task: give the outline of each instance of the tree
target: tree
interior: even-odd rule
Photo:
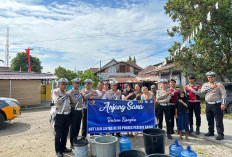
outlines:
[[[134,55],[132,62],[136,63],[136,59]]]
[[[75,71],[68,70],[60,66],[59,67],[55,69],[55,73],[54,74],[59,78],[57,79],[63,78],[67,78],[69,82],[68,84],[70,85],[73,83],[70,81],[78,76],[77,73],[73,72]]]
[[[175,65],[183,67],[185,74],[193,73],[199,78],[204,79],[206,71],[214,71],[219,75],[220,79],[224,81],[224,75],[230,82],[232,79],[232,36],[232,0],[223,0],[223,1],[213,0],[169,0],[164,7],[165,11],[175,23],[177,23],[180,25],[175,26],[170,30],[168,30],[168,34],[172,37],[181,35],[184,41],[190,36],[192,32],[196,30],[201,22],[203,25],[202,31],[200,29],[191,42],[181,50],[180,49],[181,42],[174,42],[173,46],[169,50],[171,56],[174,60]],[[212,19],[207,22],[207,15],[210,10]],[[219,2],[219,9],[216,9],[215,6],[216,2]],[[179,53],[177,54],[173,53],[179,48]]]
[[[128,62],[132,62],[132,59],[130,55],[129,58],[127,61]]]
[[[28,70],[28,61],[27,54],[24,52],[19,52],[21,53],[17,53],[16,57],[12,59],[11,64],[10,70],[13,71],[19,71],[21,68],[21,71],[23,71],[27,72]],[[30,55],[31,67],[31,68],[33,72],[37,72],[41,73],[43,66],[42,68],[41,63],[39,59],[40,58],[34,57]]]
[[[86,70],[88,71],[85,71],[83,75],[81,77],[83,83],[85,79],[91,79],[93,82],[92,86],[93,86],[94,89],[95,87],[96,89],[99,78],[98,76],[94,75],[95,74],[90,71],[90,70]]]
[[[92,79],[93,81],[93,88],[97,88],[96,87],[99,79],[98,76],[94,75],[95,74],[90,71],[91,70],[84,71],[86,72],[81,71],[73,72],[75,71],[68,70],[60,66],[59,67],[55,69],[55,73],[54,74],[59,78],[57,79],[63,78],[67,78],[69,82],[68,84],[70,85],[72,84],[71,80],[75,78],[81,78],[81,84],[84,84],[84,81],[87,79]]]

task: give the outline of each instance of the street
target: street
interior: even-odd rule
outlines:
[[[30,110],[22,112],[22,115],[11,122],[7,122],[2,130],[0,130],[0,139],[1,144],[0,151],[0,156],[3,157],[13,156],[22,157],[55,157],[54,144],[54,139],[53,130],[50,125],[48,121],[49,117],[49,109],[30,109]],[[199,138],[190,137],[189,141],[184,140],[179,143],[186,149],[186,145],[191,145],[192,149],[197,152],[199,157],[209,157],[228,156],[232,153],[232,149],[203,139]],[[143,150],[144,152],[144,147],[142,133],[131,138],[132,145],[132,149]],[[225,123],[226,127],[225,136],[226,139],[221,142],[226,142],[231,143],[231,135],[227,135],[232,132],[228,130],[230,126],[226,123],[230,120],[226,120]],[[173,140],[166,139],[166,153],[170,153],[169,152],[168,148],[170,144],[174,143],[174,139],[179,137],[176,133]],[[65,154],[66,157],[70,156],[74,156],[74,152],[70,154]],[[206,125],[203,117],[202,125]],[[68,139],[67,145],[69,148],[70,144]],[[204,127],[201,128],[204,130]]]

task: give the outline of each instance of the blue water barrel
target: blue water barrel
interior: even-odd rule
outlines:
[[[183,151],[183,147],[182,146],[178,144],[178,140],[175,140],[175,143],[171,145],[170,144],[169,150],[169,154],[175,157],[181,157],[181,152]]]
[[[197,154],[193,151],[192,151],[190,146],[188,145],[186,150],[183,150],[181,153],[181,157],[197,157]]]
[[[131,142],[129,138],[126,138],[126,135],[123,135],[123,139],[122,137],[119,142],[120,152],[127,150],[131,150]]]

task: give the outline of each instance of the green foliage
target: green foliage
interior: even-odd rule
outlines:
[[[136,59],[134,55],[132,62],[135,62],[136,64]]]
[[[132,62],[132,59],[130,55],[129,58],[127,61],[128,62]]]
[[[136,59],[134,55],[133,60],[131,56],[129,56],[129,60],[128,58],[127,62],[136,62]]]
[[[21,71],[27,72],[28,70],[28,61],[27,54],[24,52],[19,52],[21,53],[17,53],[16,57],[12,59],[11,64],[10,70],[13,71],[19,71],[21,67]],[[41,73],[43,66],[42,68],[41,63],[39,59],[40,58],[34,57],[30,55],[31,66],[32,72],[37,72]]]
[[[191,73],[195,74],[198,78],[205,79],[205,73],[208,71],[214,71],[217,73],[221,80],[225,80],[223,78],[225,75],[231,82],[232,78],[232,22],[232,0],[222,0],[224,1],[212,0],[169,0],[164,7],[165,11],[173,21],[180,25],[174,27],[166,32],[172,37],[176,35],[179,36],[179,35],[183,36],[183,40],[184,42],[199,25],[201,21],[203,25],[203,29],[195,36],[193,41],[191,41],[189,46],[182,49],[179,54],[175,55],[174,54],[175,51],[180,48],[181,43],[174,42],[173,46],[169,49],[170,54],[174,60],[176,66],[180,66],[184,68],[185,75]],[[209,11],[211,11],[211,21],[207,21],[206,19]],[[219,2],[219,9],[216,9],[215,6],[216,2]]]
[[[71,80],[75,78],[81,78],[81,84],[83,85],[85,80],[88,79],[92,79],[93,81],[93,88],[96,88],[97,86],[98,80],[99,80],[98,76],[95,76],[94,73],[93,74],[90,70],[84,71],[86,72],[81,71],[73,72],[75,71],[68,70],[60,66],[59,67],[55,69],[55,73],[54,74],[59,78],[57,79],[62,78],[66,78],[70,81],[69,82],[68,84],[70,85],[72,84]]]
[[[93,81],[92,87],[95,88],[97,87],[97,85],[99,78],[98,76],[94,75],[95,74],[90,71],[90,70],[86,70],[88,71],[85,71],[83,75],[81,77],[83,83],[85,81],[83,80],[90,79]]]

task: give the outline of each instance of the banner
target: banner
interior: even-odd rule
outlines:
[[[147,128],[155,128],[155,123],[154,100],[135,101],[117,100],[88,100],[87,109],[87,132],[90,133],[107,133],[130,132],[138,132],[143,130]]]
[[[32,73],[31,72],[31,67],[30,54],[30,49],[28,49],[30,48],[26,49],[26,53],[28,58],[28,72]]]

